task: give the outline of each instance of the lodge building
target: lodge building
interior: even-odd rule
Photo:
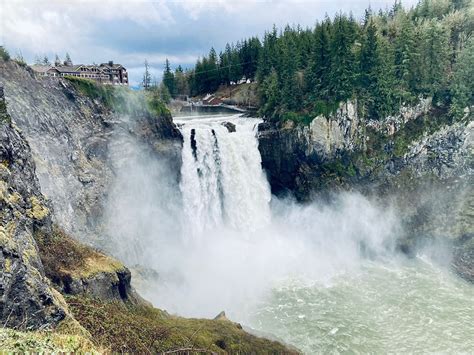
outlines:
[[[36,74],[40,76],[59,77],[71,76],[94,80],[103,84],[118,85],[128,85],[128,74],[125,68],[120,64],[114,64],[112,60],[107,63],[103,63],[99,65],[72,65],[72,63],[67,63],[71,65],[58,65],[58,62],[55,66],[41,65],[34,65],[31,67]]]

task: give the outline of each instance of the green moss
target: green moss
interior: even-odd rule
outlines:
[[[110,85],[103,85],[89,79],[82,78],[71,76],[65,76],[66,79],[70,81],[77,90],[84,95],[90,98],[99,100],[108,107],[111,108],[115,105],[114,91],[114,87]]]
[[[48,216],[50,211],[47,207],[42,205],[40,201],[36,196],[31,196],[29,200],[31,206],[32,207],[27,210],[27,216],[31,218],[33,218],[37,220],[41,220]]]
[[[6,102],[4,99],[0,99],[0,124],[5,123],[11,123],[11,118],[10,116],[7,112],[7,107]]]
[[[308,113],[307,113],[285,112],[279,119],[282,121],[288,121],[288,120],[292,121],[296,123],[300,123],[304,125],[309,125],[313,119],[314,119],[315,115]]]
[[[82,353],[100,353],[102,352],[87,339],[76,335],[65,335],[52,332],[20,332],[15,330],[4,328],[0,328],[0,352],[15,353],[23,353],[27,352],[32,353],[71,353],[75,352]]]
[[[187,349],[194,352],[237,353],[281,354],[294,353],[279,343],[256,337],[243,331],[239,324],[224,320],[188,319],[170,316],[166,313],[148,306],[127,305],[121,302],[112,302],[106,303],[82,297],[66,297],[69,307],[75,317],[91,334],[96,345],[106,348],[113,352],[152,353],[182,349]]]

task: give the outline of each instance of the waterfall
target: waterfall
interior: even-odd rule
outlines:
[[[256,134],[258,119],[244,118],[237,115],[229,116],[186,118],[175,120],[182,132],[184,139],[182,158],[181,179],[180,187],[182,194],[186,227],[191,235],[198,235],[206,231],[217,227],[226,226],[237,230],[252,231],[267,224],[270,220],[270,211],[269,204],[271,197],[270,189],[266,177],[261,168],[261,161]],[[229,122],[235,125],[235,132],[230,132],[224,124]]]

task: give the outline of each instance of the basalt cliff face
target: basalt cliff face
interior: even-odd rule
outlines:
[[[170,165],[170,171],[174,171],[178,180],[181,146],[181,135],[172,122],[171,115],[165,114],[158,118],[137,107],[132,118],[127,115],[117,114],[98,99],[92,99],[81,94],[70,81],[51,78],[36,79],[32,72],[11,61],[7,62],[0,61],[0,81],[4,86],[6,100],[9,106],[9,112],[15,125],[20,128],[31,147],[32,155],[37,167],[37,174],[43,193],[50,199],[55,211],[54,219],[68,234],[94,245],[100,244],[97,238],[104,234],[103,221],[104,206],[111,183],[116,173],[116,168],[110,156],[117,135],[126,135],[144,144],[153,154],[157,154]],[[132,106],[134,102],[125,103]]]
[[[400,240],[400,248],[409,253],[415,251],[417,246],[427,240],[433,239],[447,241],[454,246],[454,268],[466,278],[474,281],[473,237],[474,233],[474,125],[472,113],[467,110],[464,119],[453,121],[444,110],[433,106],[429,100],[422,100],[415,107],[402,107],[398,114],[379,121],[368,120],[358,114],[357,105],[350,102],[342,104],[335,114],[328,117],[318,116],[308,125],[298,125],[291,122],[278,123],[264,122],[259,127],[259,147],[262,157],[262,164],[268,176],[273,192],[277,195],[291,195],[304,202],[319,196],[328,197],[331,192],[344,190],[359,191],[379,198],[397,206],[404,223],[405,237]]]
[[[58,291],[64,294],[77,295],[85,294],[103,300],[115,300],[136,302],[141,301],[130,286],[130,272],[121,263],[85,246],[79,246],[64,234],[58,235],[58,227],[53,224],[54,209],[50,201],[43,196],[36,174],[36,168],[29,145],[24,136],[13,123],[3,96],[3,87],[0,87],[0,221],[0,261],[2,268],[0,279],[0,320],[4,326],[22,329],[33,329],[54,328],[72,319],[62,295]],[[61,258],[74,257],[74,264],[67,264]],[[62,279],[55,278],[54,271],[61,269]],[[64,250],[67,245],[76,247]],[[74,253],[79,247],[82,253]],[[71,242],[65,244],[65,239]]]
[[[34,238],[34,233],[41,231],[46,234],[50,233],[52,227],[50,209],[47,202],[41,193],[29,147],[24,138],[17,129],[12,126],[10,118],[6,111],[2,88],[0,87],[0,237],[0,263],[2,271],[0,278],[0,320],[4,326],[14,327],[35,328],[55,326],[66,317],[66,311],[57,295],[46,278]]]

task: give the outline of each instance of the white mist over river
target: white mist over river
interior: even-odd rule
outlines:
[[[183,116],[174,119],[184,136],[180,185],[175,187],[164,165],[144,148],[123,137],[117,142],[115,154],[119,173],[110,199],[113,206],[108,219],[108,227],[114,239],[113,252],[130,266],[156,270],[158,277],[145,278],[139,283],[139,292],[158,307],[179,315],[195,317],[213,317],[224,310],[229,318],[264,333],[270,333],[308,353],[345,351],[364,352],[471,352],[474,348],[474,287],[422,256],[409,260],[394,253],[394,241],[400,233],[396,212],[356,194],[341,194],[330,204],[317,202],[303,206],[289,200],[279,200],[271,195],[259,154],[256,128],[260,120],[236,116]],[[234,124],[237,132],[229,132],[225,122]]]

